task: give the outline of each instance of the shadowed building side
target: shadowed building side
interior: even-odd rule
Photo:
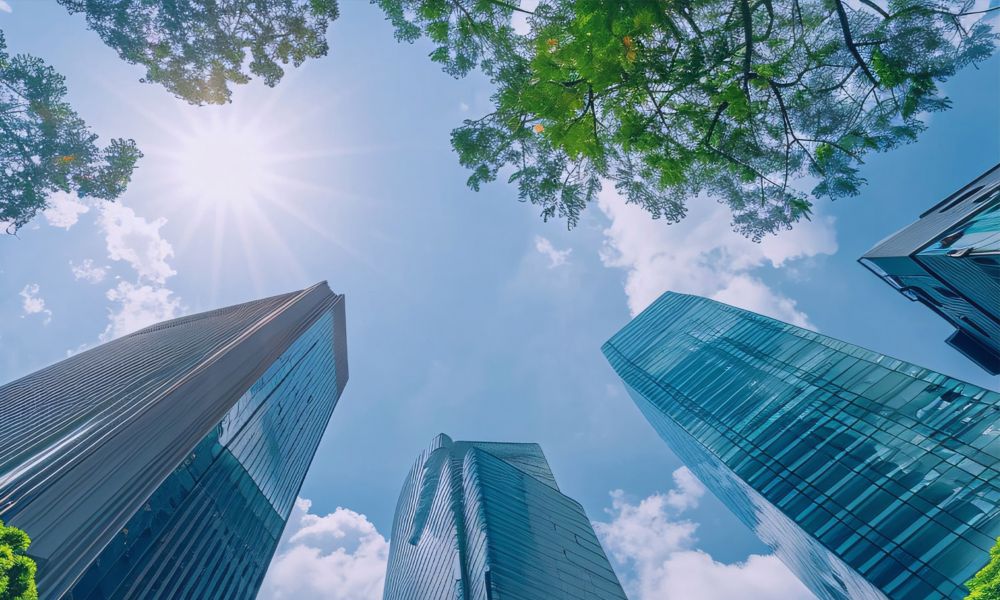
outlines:
[[[963,584],[989,559],[989,551],[1000,530],[1000,394],[804,329],[700,297],[667,292],[608,341],[602,349],[639,408],[661,436],[695,475],[774,551],[815,594],[825,600],[940,598],[960,600],[968,594]]]
[[[0,388],[0,515],[2,519],[28,532],[32,539],[31,554],[38,564],[38,589],[43,598],[254,598],[314,453],[348,377],[343,296],[334,295],[323,282],[305,290],[161,323],[97,347]]]
[[[476,442],[454,442],[442,433],[418,458],[404,484],[396,510],[383,600],[571,600],[622,600],[626,598],[581,505],[561,493],[539,445],[531,444]]]

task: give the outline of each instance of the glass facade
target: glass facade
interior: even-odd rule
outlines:
[[[967,594],[963,584],[988,561],[988,553],[1000,531],[1000,394],[828,337],[704,298],[666,293],[606,343],[602,349],[644,415],[687,466],[821,598],[959,599]]]
[[[1000,374],[1000,164],[993,169],[923,214],[919,220],[883,241],[861,258],[861,262],[908,298],[922,303],[955,326],[956,331],[946,342],[992,374]]]
[[[540,447],[534,444],[455,442],[442,433],[419,457],[406,479],[396,510],[383,600],[622,600],[626,598],[581,505],[561,493]]]
[[[39,587],[42,597],[87,600],[119,598],[254,598],[315,452],[347,378],[343,301],[322,284],[308,290],[161,324],[123,338],[126,343],[96,349],[91,359],[111,356],[127,364],[144,364],[151,370],[130,372],[143,394],[121,394],[122,389],[95,388],[91,394],[80,394],[71,377],[59,393],[71,407],[76,399],[79,424],[53,447],[40,452],[0,476],[8,502],[0,515],[27,531],[39,546]],[[61,489],[69,502],[86,507],[68,523],[54,514],[43,482],[34,495],[26,493],[35,470],[55,469],[73,477],[83,456],[91,452],[89,429],[97,429],[117,449],[119,470],[88,469],[73,490]],[[146,463],[141,449],[149,445],[173,456],[147,495],[133,490],[146,480],[128,476],[162,466]],[[89,479],[97,476],[96,490],[117,486],[118,495],[105,502],[95,502]],[[72,561],[57,550],[68,546],[92,552],[84,560]],[[50,384],[73,369],[50,367],[48,377],[28,376]],[[134,405],[163,411],[145,426]],[[202,341],[183,352],[170,340]],[[183,407],[181,398],[190,398],[194,388],[202,392],[191,407]],[[11,385],[27,390],[23,380],[0,389],[0,399]],[[112,531],[107,540],[97,538],[97,531]],[[38,423],[23,418],[21,425],[29,429]]]

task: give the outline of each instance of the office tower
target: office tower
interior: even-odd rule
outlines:
[[[637,405],[678,457],[821,599],[959,599],[967,595],[963,585],[986,561],[1000,529],[1000,394],[804,329],[700,297],[666,293],[605,343],[603,351]]]
[[[957,329],[946,342],[992,375],[1000,374],[1000,164],[922,214],[918,220],[878,244],[861,258],[860,262],[912,301],[918,301],[930,308]]]
[[[453,441],[442,433],[419,456],[406,479],[396,507],[383,600],[625,600],[625,596],[581,505],[561,492],[538,444]]]
[[[157,324],[74,356],[0,388],[0,518],[32,536],[30,553],[38,565],[38,586],[41,598],[82,600],[138,598],[252,599],[256,595],[306,472],[348,377],[343,296],[333,294],[324,282],[303,290]]]

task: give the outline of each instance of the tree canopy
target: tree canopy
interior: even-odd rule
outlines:
[[[924,115],[950,106],[937,85],[962,67],[989,57],[997,37],[968,0],[684,0],[542,0],[532,12],[520,8],[516,0],[372,0],[383,8],[401,41],[413,41],[425,35],[437,46],[429,56],[455,77],[479,68],[496,84],[493,111],[452,131],[452,143],[462,164],[472,170],[468,183],[475,191],[502,172],[518,185],[521,200],[540,206],[543,218],[564,217],[572,227],[607,180],[629,201],[643,206],[653,217],[673,222],[685,217],[685,200],[707,192],[732,208],[734,229],[756,240],[808,217],[815,197],[835,198],[856,195],[864,182],[857,171],[866,154],[913,141],[924,128]],[[804,179],[816,182],[809,194],[800,188]],[[526,24],[514,30],[515,12]]]
[[[987,565],[976,574],[965,586],[971,591],[965,600],[1000,600],[1000,538],[990,552],[990,559]]]
[[[145,67],[147,72],[143,81],[159,83],[175,95],[193,104],[224,104],[231,99],[229,84],[247,84],[251,74],[262,78],[268,86],[275,86],[285,74],[282,65],[300,66],[306,59],[327,55],[328,47],[325,37],[328,24],[338,16],[336,0],[175,0],[167,3],[156,0],[59,0],[72,13],[85,12],[88,24],[125,61]]]
[[[21,530],[11,526],[6,526],[0,520],[0,600],[37,600],[38,596],[35,581],[36,564],[25,554],[31,539]]]
[[[0,31],[0,158],[0,222],[5,223],[8,233],[13,233],[45,207],[50,194],[57,191],[74,192],[81,197],[92,197],[112,200],[122,194],[129,182],[137,161],[142,155],[132,140],[114,139],[103,149],[96,145],[97,136],[64,100],[67,91],[63,77],[38,58],[26,55],[8,56],[4,36]]]

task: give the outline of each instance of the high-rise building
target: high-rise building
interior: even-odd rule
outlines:
[[[817,596],[825,600],[868,599],[960,599],[967,593],[962,584],[989,560],[989,551],[1000,530],[1000,394],[792,325],[700,297],[667,292],[603,345],[603,352],[626,385],[627,391],[658,433],[699,479],[774,551]]]
[[[626,600],[624,593],[581,505],[561,492],[538,444],[473,442],[454,442],[442,433],[419,456],[406,479],[396,508],[383,600]]]
[[[102,345],[0,387],[0,519],[27,532],[32,539],[30,553],[38,565],[38,588],[42,598],[81,600],[140,598],[252,599],[256,595],[304,477],[348,377],[343,296],[333,294],[324,282],[304,290],[160,323]]]
[[[998,165],[922,214],[918,220],[878,244],[861,258],[860,262],[908,298],[926,305],[957,329],[946,342],[991,374],[1000,374],[1000,165]]]

